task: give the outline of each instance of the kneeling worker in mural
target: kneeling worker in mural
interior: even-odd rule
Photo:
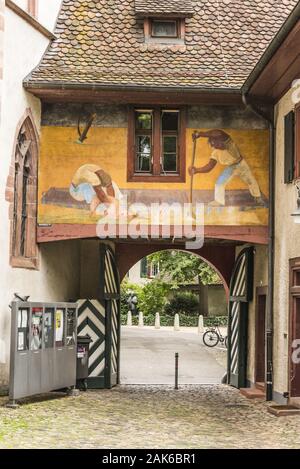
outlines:
[[[109,207],[114,206],[118,209],[119,202],[123,196],[116,183],[112,180],[110,175],[97,165],[91,164],[87,164],[80,167],[73,176],[70,188],[70,193],[73,198],[78,201],[85,201],[90,207],[91,214],[106,215]]]
[[[226,167],[219,176],[215,184],[215,192],[214,201],[208,204],[212,206],[225,206],[225,189],[229,182],[235,177],[239,177],[248,187],[250,193],[254,199],[256,205],[264,207],[267,205],[262,197],[261,191],[257,181],[252,172],[248,164],[243,157],[238,147],[230,136],[222,130],[214,129],[213,130],[193,132],[193,141],[201,137],[208,138],[209,145],[213,150],[211,154],[209,162],[205,165],[199,168],[193,166],[189,168],[189,174],[207,173],[213,170],[218,163]]]

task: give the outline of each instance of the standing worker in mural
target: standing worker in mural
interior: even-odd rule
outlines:
[[[73,198],[78,201],[85,201],[90,207],[91,214],[102,214],[106,215],[109,207],[114,206],[117,208],[122,195],[116,183],[112,180],[110,175],[100,167],[94,164],[87,164],[80,167],[73,176],[70,188],[70,193]]]
[[[262,197],[261,191],[257,181],[252,172],[248,164],[242,156],[238,147],[230,136],[222,130],[215,129],[206,131],[197,131],[193,133],[193,137],[194,143],[199,137],[207,138],[212,151],[209,162],[205,165],[199,168],[192,166],[188,169],[191,176],[200,173],[210,173],[218,163],[226,167],[218,178],[215,184],[215,192],[214,201],[209,204],[212,206],[225,206],[225,189],[228,184],[234,177],[239,177],[248,186],[249,190],[255,201],[255,205],[265,207],[266,205]]]

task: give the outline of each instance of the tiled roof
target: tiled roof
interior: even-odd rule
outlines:
[[[44,84],[56,86],[71,84],[80,85],[153,87],[191,89],[200,88],[239,89],[293,8],[297,4],[297,0],[211,0],[191,1],[195,14],[186,20],[186,33],[185,44],[167,44],[145,43],[144,38],[143,21],[135,15],[135,0],[64,0],[62,6],[55,33],[57,37],[46,52],[41,62],[25,80],[25,86],[29,87]]]
[[[138,16],[148,16],[178,14],[188,16],[192,16],[194,12],[193,6],[191,0],[149,0],[151,1],[143,0],[135,0],[135,11]]]

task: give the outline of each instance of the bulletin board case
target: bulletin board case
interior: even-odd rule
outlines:
[[[11,303],[11,339],[9,397],[11,401],[34,395],[56,390],[75,387],[76,383],[77,322],[77,303],[39,303],[15,301]]]

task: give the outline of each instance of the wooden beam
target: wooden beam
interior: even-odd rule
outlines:
[[[166,104],[179,105],[195,105],[199,104],[206,105],[242,105],[242,97],[241,93],[232,91],[232,93],[224,92],[219,92],[213,93],[203,90],[193,91],[189,90],[175,91],[169,89],[161,91],[143,89],[134,91],[126,88],[115,90],[110,87],[95,90],[91,83],[91,89],[86,89],[86,85],[78,86],[67,89],[63,89],[57,85],[57,87],[43,85],[43,87],[33,86],[25,82],[24,85],[27,91],[33,94],[45,102],[68,102],[72,103],[79,102],[104,104],[108,103],[140,105],[142,103],[145,105],[162,105]]]
[[[206,226],[204,229],[205,240],[207,238],[219,240],[227,240],[258,244],[268,244],[268,226]],[[70,224],[54,224],[50,226],[38,226],[37,231],[37,239],[38,243],[52,242],[55,241],[76,239],[97,238],[97,225],[87,224],[88,225]],[[160,237],[162,233],[162,227],[156,227]],[[119,234],[125,231],[126,227],[119,228]],[[117,237],[108,237],[112,240],[118,239],[118,228],[117,230]],[[171,228],[170,235],[172,237],[174,233],[174,229]],[[149,230],[148,225],[140,228],[142,229]],[[148,241],[152,241],[150,237]],[[160,238],[162,243],[164,240]],[[131,240],[135,242],[137,240]]]
[[[299,20],[283,43],[271,59],[249,91],[250,95],[253,95],[271,99],[273,103],[277,101],[290,89],[292,81],[297,78],[299,78],[300,50],[299,52],[300,36],[300,22]]]

